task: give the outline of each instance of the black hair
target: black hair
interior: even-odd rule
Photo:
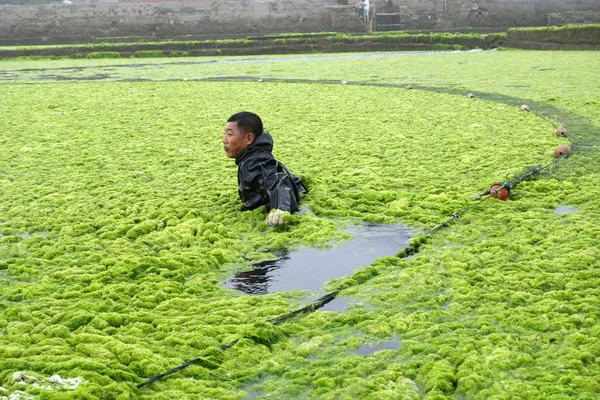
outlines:
[[[241,132],[245,135],[251,132],[254,134],[255,138],[257,138],[262,134],[263,130],[263,126],[262,121],[259,116],[253,113],[244,111],[245,112],[239,112],[231,116],[226,122],[237,122],[237,125]]]

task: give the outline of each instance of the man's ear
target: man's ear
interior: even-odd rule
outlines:
[[[247,145],[248,145],[252,144],[255,140],[256,138],[254,134],[254,133],[251,132],[246,135]]]

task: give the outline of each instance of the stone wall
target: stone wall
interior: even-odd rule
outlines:
[[[600,23],[600,0],[594,0],[449,0],[391,0],[377,5],[379,10],[392,9],[399,14],[402,29],[431,30],[441,30],[467,27],[484,28],[501,28],[535,26],[544,26],[554,24],[563,25],[573,23]]]
[[[291,32],[318,32],[322,31],[361,32],[366,30],[356,16],[353,0],[241,0],[213,1],[191,0],[162,2],[136,3],[131,0],[122,0],[119,4],[87,3],[31,5],[0,5],[0,42],[5,45],[8,41],[25,39],[52,42],[52,38],[144,36],[169,37],[188,35],[216,37]],[[524,26],[542,26],[552,23],[587,23],[600,22],[600,0],[391,0],[386,3],[381,0],[376,0],[371,2],[380,13],[390,9],[398,13],[402,29],[439,30],[467,27],[488,28],[502,28]]]
[[[168,37],[186,35],[211,35],[217,37],[221,35],[260,34],[266,33],[331,31],[332,27],[332,13],[335,13],[336,31],[360,31],[362,27],[352,6],[338,6],[333,0],[329,4],[321,0],[286,0],[282,1],[200,1],[152,3],[88,4],[0,5],[0,40],[12,39],[66,37],[70,36],[91,37],[147,36]]]

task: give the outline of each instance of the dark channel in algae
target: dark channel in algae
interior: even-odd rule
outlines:
[[[0,86],[0,188],[0,395],[53,399],[192,399],[207,398],[420,399],[597,398],[600,394],[600,292],[598,188],[600,184],[597,147],[600,128],[598,58],[595,52],[509,52],[316,59],[188,65],[160,63],[139,68],[121,67],[118,60],[0,63],[0,73],[12,76]],[[400,223],[425,231],[472,203],[469,197],[527,166],[551,163],[554,147],[570,142],[553,134],[559,122],[567,126],[576,151],[550,175],[524,182],[512,191],[520,195],[504,202],[491,199],[434,235],[411,258],[383,257],[345,277],[325,283],[323,289],[344,288],[339,299],[352,298],[345,312],[320,310],[274,326],[265,321],[305,304],[314,293],[292,291],[254,297],[221,287],[226,276],[288,248],[321,247],[349,239],[338,226],[343,222]],[[236,194],[235,167],[224,155],[219,141],[225,117],[244,108],[260,113],[276,140],[275,154],[292,170],[306,178],[311,191],[302,201],[314,214],[296,214],[285,228],[266,230],[263,211],[241,212]],[[115,76],[175,82],[30,83],[47,68],[73,67],[73,78],[110,69]],[[519,104],[502,104],[457,94],[462,91],[548,106],[543,116],[519,111]],[[139,390],[134,385],[198,356],[201,362]],[[192,82],[183,80],[218,76],[261,76],[265,82]],[[346,80],[348,85],[271,83],[268,78]],[[415,90],[359,86],[356,81],[415,86]],[[63,387],[54,375],[82,382],[75,388]],[[363,356],[356,352],[379,345],[387,348]],[[578,212],[556,213],[557,207],[570,207]],[[237,344],[224,352],[219,347],[237,340]],[[434,91],[451,88],[455,94]]]

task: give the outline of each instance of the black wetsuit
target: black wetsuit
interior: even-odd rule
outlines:
[[[292,212],[298,211],[300,195],[307,192],[301,178],[290,173],[284,165],[276,160],[272,154],[273,140],[270,134],[265,131],[251,144],[239,153],[235,161],[238,166],[238,192],[245,209],[251,210],[264,205],[268,211],[275,209]]]

